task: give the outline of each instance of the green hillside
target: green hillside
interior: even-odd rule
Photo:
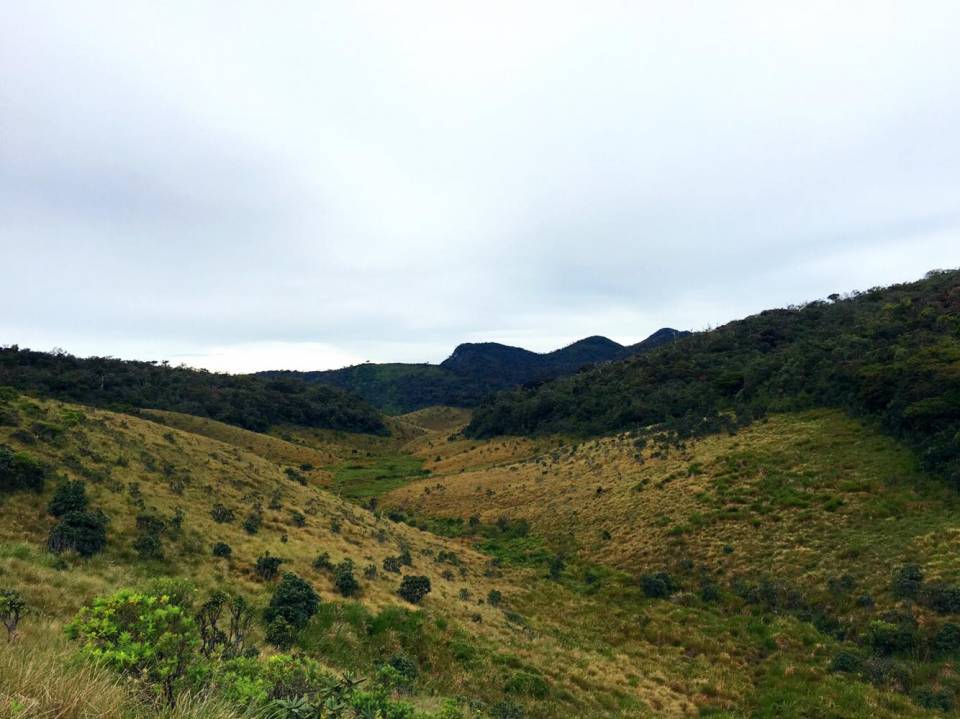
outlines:
[[[658,426],[681,438],[732,429],[768,412],[821,406],[838,407],[874,421],[887,432],[914,446],[925,467],[935,470],[960,487],[960,271],[932,272],[923,280],[766,312],[679,340],[651,352],[534,388],[502,393],[479,405],[466,432],[471,437],[560,432],[587,435]]]

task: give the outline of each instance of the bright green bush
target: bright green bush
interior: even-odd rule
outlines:
[[[112,595],[95,599],[92,606],[83,608],[67,628],[68,637],[82,643],[82,652],[93,659],[145,683],[172,705],[178,691],[196,682],[204,671],[198,662],[200,639],[194,619],[182,608],[172,603],[169,597],[138,593],[128,589],[123,589]]]

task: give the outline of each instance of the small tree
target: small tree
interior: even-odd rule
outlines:
[[[908,563],[899,568],[895,573],[892,582],[891,589],[894,596],[899,599],[916,598],[922,585],[924,577],[921,569],[918,564]]]
[[[431,584],[429,578],[425,576],[420,576],[408,575],[403,578],[398,593],[401,597],[413,604],[418,604],[431,590]]]
[[[22,618],[26,611],[26,603],[22,595],[17,590],[3,589],[0,592],[0,622],[2,622],[8,633],[8,641],[13,641],[17,633],[18,626]]]
[[[59,483],[47,508],[48,513],[58,518],[70,512],[82,512],[86,510],[88,502],[84,482],[64,480]]]
[[[51,530],[48,540],[48,548],[51,552],[58,553],[69,550],[75,551],[82,556],[91,556],[101,551],[106,544],[106,534],[107,518],[100,510],[92,512],[71,512],[63,516],[58,524]]]
[[[296,629],[302,628],[316,612],[319,606],[319,597],[308,582],[290,572],[284,574],[272,597],[268,606],[264,611],[264,618],[268,624],[273,622],[277,617],[281,617]]]

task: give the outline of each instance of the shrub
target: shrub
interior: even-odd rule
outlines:
[[[869,624],[867,632],[867,642],[877,654],[888,655],[912,649],[917,643],[917,635],[915,627],[906,622],[899,622],[895,623],[882,620],[875,620]]]
[[[313,567],[318,570],[323,571],[332,571],[334,567],[328,552],[323,552],[316,557],[313,561]]]
[[[162,560],[164,556],[162,543],[158,535],[144,533],[139,535],[132,545],[141,560]]]
[[[243,528],[247,533],[252,535],[258,532],[262,524],[262,514],[258,511],[253,511],[244,519]]]
[[[64,480],[59,483],[47,508],[48,513],[58,518],[70,512],[82,512],[86,510],[88,502],[85,485],[82,481],[74,481]]]
[[[0,444],[0,492],[31,491],[38,493],[43,491],[47,470],[46,466],[37,460],[24,453],[15,453],[8,447]]]
[[[368,579],[376,579],[378,572],[375,564],[371,563],[364,568],[364,577]]]
[[[223,558],[228,558],[232,556],[232,548],[227,544],[223,542],[218,542],[213,545],[212,552],[213,556]]]
[[[132,677],[143,680],[160,694],[168,704],[173,704],[177,692],[188,683],[188,674],[200,646],[200,638],[194,620],[180,607],[172,603],[169,597],[137,593],[125,588],[110,596],[97,598],[91,607],[85,607],[67,627],[68,636],[83,643],[82,651],[90,657]]]
[[[396,573],[401,573],[401,565],[400,558],[395,556],[389,556],[384,559],[382,565],[384,571]]]
[[[288,572],[283,577],[272,597],[268,606],[264,611],[264,619],[271,624],[277,617],[281,617],[292,626],[297,629],[302,628],[316,612],[319,606],[319,598],[309,583],[296,575]]]
[[[915,692],[912,698],[915,703],[922,708],[939,710],[945,712],[951,712],[955,706],[955,697],[951,691],[944,689],[937,691],[927,687],[922,687]]]
[[[919,595],[919,602],[939,614],[951,614],[960,613],[960,587],[942,582],[937,582],[924,585],[921,589]]]
[[[546,699],[549,694],[549,684],[540,676],[527,672],[517,672],[508,679],[504,686],[504,691],[508,693],[527,695],[541,700]]]
[[[359,594],[360,586],[353,573],[353,563],[350,559],[346,559],[336,566],[334,581],[337,590],[343,597],[351,597]]]
[[[916,598],[923,582],[923,574],[920,568],[917,564],[904,564],[894,575],[891,588],[894,597],[899,599],[910,598]]]
[[[304,514],[298,511],[293,511],[291,514],[291,520],[294,526],[301,528],[305,526],[306,522],[306,518]]]
[[[75,551],[82,556],[91,556],[101,551],[106,544],[106,536],[107,518],[100,510],[92,512],[72,512],[63,516],[58,524],[53,527],[49,535],[47,545],[49,550],[54,553],[60,553],[69,550]]]
[[[211,517],[218,523],[228,523],[233,522],[235,517],[233,511],[222,504],[218,503],[213,506],[211,513]]]
[[[278,577],[280,565],[286,560],[278,557],[272,556],[268,553],[257,558],[255,568],[255,573],[262,581],[270,581]]]
[[[403,578],[398,593],[401,597],[413,604],[419,603],[431,590],[431,584],[429,578],[425,576],[420,576],[408,575]]]
[[[26,603],[22,595],[17,590],[3,589],[0,592],[0,621],[6,629],[8,634],[8,641],[12,641],[16,635],[17,629],[20,622],[27,609]]]
[[[498,590],[493,589],[489,592],[487,596],[487,603],[494,607],[498,607],[502,602],[502,593]]]
[[[851,673],[855,673],[859,671],[863,663],[861,657],[855,653],[846,650],[842,650],[833,658],[828,669],[832,672]]]
[[[645,596],[649,598],[666,598],[677,591],[678,587],[670,575],[665,572],[657,572],[655,573],[641,575],[640,580],[641,588]]]
[[[945,656],[952,656],[960,654],[960,628],[957,624],[948,622],[942,626],[933,639],[933,648],[937,654]]]
[[[283,651],[289,650],[296,643],[297,629],[292,625],[282,616],[277,616],[267,624],[265,635],[266,641]]]

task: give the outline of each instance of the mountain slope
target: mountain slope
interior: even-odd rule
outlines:
[[[785,309],[770,310],[708,332],[682,338],[656,350],[537,387],[501,393],[478,406],[465,433],[473,437],[564,432],[586,435],[658,425],[680,438],[737,427],[768,411],[824,406],[841,408],[877,420],[886,431],[911,443],[925,464],[960,486],[960,271],[930,273],[924,280]]]
[[[639,343],[626,347],[603,337],[589,337],[557,350],[542,354],[498,343],[468,343],[459,345],[450,356],[439,365],[394,363],[357,365],[336,370],[304,372],[278,370],[259,373],[267,377],[301,379],[311,383],[326,384],[354,393],[385,412],[401,414],[436,405],[467,407],[475,406],[491,393],[523,384],[535,383],[576,372],[588,365],[613,361],[644,352],[690,333],[664,328]]]

